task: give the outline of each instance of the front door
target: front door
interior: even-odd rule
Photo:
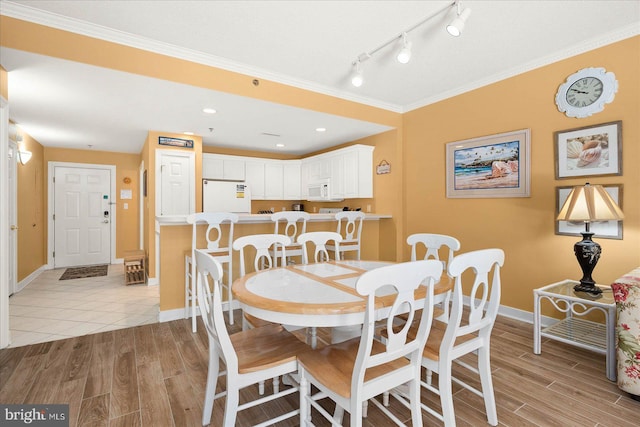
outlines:
[[[17,165],[16,160],[17,144],[10,139],[8,146],[8,162],[9,212],[8,210],[10,229],[9,233],[8,268],[9,278],[8,282],[9,296],[16,292],[17,282],[17,235],[18,231],[17,212]]]
[[[111,241],[110,235],[112,217],[111,210],[111,196],[110,191],[111,173],[110,169],[55,166],[54,174],[54,268],[83,265],[110,264]]]

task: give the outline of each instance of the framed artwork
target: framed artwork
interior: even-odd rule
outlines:
[[[608,123],[555,132],[555,155],[556,179],[570,178],[574,177],[604,175],[622,175],[622,121],[616,121]]]
[[[595,221],[590,223],[590,231],[594,233],[594,237],[599,238],[622,239],[623,233],[623,221]],[[575,222],[571,221],[559,221],[555,220],[555,234],[562,235],[581,236],[581,232],[585,231],[585,226],[584,222],[580,221]],[[623,184],[601,184],[604,188],[618,205],[622,210],[622,202]],[[554,218],[556,218],[573,187],[574,186],[561,186],[556,188],[556,212]]]
[[[167,137],[160,136],[158,141],[159,145],[165,145],[177,147],[188,148],[194,148],[194,141],[189,139],[183,139],[179,138]]]
[[[451,198],[485,198],[530,197],[530,129],[524,129],[516,131],[453,142],[446,144],[446,197]]]

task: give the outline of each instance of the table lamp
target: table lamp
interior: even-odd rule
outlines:
[[[573,188],[557,216],[557,220],[572,221],[583,221],[585,225],[585,231],[581,232],[583,239],[574,245],[574,251],[579,264],[583,272],[583,276],[579,283],[574,287],[575,291],[585,292],[593,294],[598,294],[602,292],[601,288],[596,287],[591,275],[599,259],[601,252],[601,246],[592,240],[593,234],[590,230],[590,222],[608,220],[622,220],[624,216],[620,208],[607,192],[601,185],[591,185],[587,183],[583,186],[577,186]]]

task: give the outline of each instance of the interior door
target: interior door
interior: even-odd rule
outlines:
[[[110,201],[111,197],[110,191],[111,171],[108,169],[55,166],[54,176],[54,268],[71,266],[105,264],[110,263],[111,242],[110,225],[112,218]]]
[[[191,186],[191,157],[178,154],[162,154],[160,165],[161,180],[160,193],[160,215],[187,215],[193,212],[191,198],[192,191]]]

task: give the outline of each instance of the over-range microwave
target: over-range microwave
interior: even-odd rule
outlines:
[[[315,181],[308,184],[307,201],[341,201],[341,198],[336,198],[332,197],[331,188],[331,183],[330,179],[324,179],[319,181]]]

